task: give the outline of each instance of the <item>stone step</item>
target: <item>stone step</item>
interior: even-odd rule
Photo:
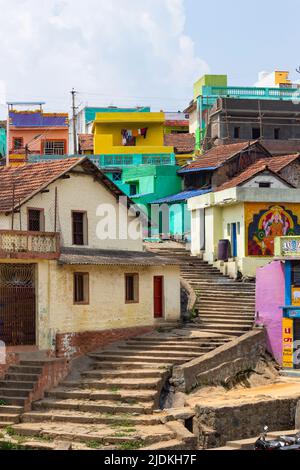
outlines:
[[[231,328],[226,325],[221,328],[217,328],[203,326],[201,329],[207,332],[216,333],[218,333],[220,329],[222,329],[222,332],[225,334],[232,336],[240,336],[244,335],[247,331],[251,331],[250,330],[249,328],[245,329],[233,329]]]
[[[200,352],[200,353],[204,351],[210,347],[208,346],[199,346],[195,344],[195,345],[186,346],[186,345],[154,344],[153,343],[141,346],[141,344],[132,344],[132,343],[129,345],[119,346],[120,351],[126,351],[126,348],[130,347],[130,350],[140,351],[141,352],[150,350],[153,351],[168,351],[169,353],[171,347],[172,352],[196,352],[194,353]]]
[[[163,372],[171,369],[172,365],[171,363],[167,364],[162,361],[164,360],[157,361],[149,360],[142,361],[139,357],[138,361],[127,360],[127,358],[124,358],[124,361],[117,361],[118,358],[114,356],[107,360],[97,360],[94,365],[94,369],[115,370],[130,370],[138,368],[145,369],[153,368],[156,369],[159,365]]]
[[[95,391],[91,390],[83,390],[79,388],[69,388],[58,387],[58,388],[45,392],[45,396],[50,398],[65,399],[93,400],[97,401],[100,400],[119,401],[130,403],[135,403],[148,402],[152,400],[154,401],[157,395],[157,391],[149,390],[120,390],[116,389],[116,391],[107,389],[105,390],[99,390]]]
[[[0,381],[0,391],[3,389],[17,389],[15,390],[21,389],[25,390],[32,391],[34,387],[34,382],[17,381],[7,380],[2,380],[4,381]]]
[[[135,364],[139,362],[146,364],[147,363],[151,364],[155,363],[162,364],[166,359],[173,364],[178,364],[178,365],[182,364],[191,360],[192,356],[195,357],[195,355],[189,355],[183,354],[180,356],[168,356],[167,358],[165,354],[144,356],[144,355],[124,356],[119,353],[119,355],[108,355],[108,354],[96,356],[90,356],[94,359],[97,360],[101,365],[101,361],[120,362],[119,367],[123,367],[123,363],[131,364]],[[202,355],[197,353],[196,357],[200,357]]]
[[[223,322],[209,322],[211,321],[205,322],[201,322],[200,320],[199,325],[204,329],[211,329],[218,330],[229,329],[232,331],[239,330],[243,331],[245,330],[249,330],[250,326],[247,324],[240,323],[234,322],[235,323]]]
[[[11,381],[24,382],[35,382],[38,380],[39,376],[38,374],[28,374],[16,373],[12,373],[8,371],[5,376],[5,380]]]
[[[207,313],[199,312],[199,316],[198,318],[200,322],[205,321],[203,322],[209,321],[207,322],[212,322],[216,321],[214,320],[227,322],[228,321],[249,322],[253,325],[255,318],[253,315],[239,315],[221,314]]]
[[[9,367],[9,373],[29,374],[36,374],[38,375],[42,373],[43,368],[42,367],[34,366],[18,365],[14,365]]]
[[[162,379],[160,377],[159,379],[143,378],[137,377],[139,378],[129,378],[121,379],[123,378],[111,379],[107,378],[103,380],[91,379],[84,379],[79,382],[77,381],[65,381],[61,384],[63,387],[76,388],[79,386],[84,389],[107,390],[111,388],[115,390],[124,389],[132,390],[149,389],[158,389]]]
[[[138,377],[141,378],[160,378],[168,372],[158,369],[148,369],[116,370],[108,370],[110,371],[102,370],[97,370],[87,371],[81,374],[83,378],[102,378],[106,379],[115,378],[122,378],[124,377],[129,379]]]
[[[235,326],[244,325],[252,325],[253,321],[252,320],[232,318],[226,318],[222,317],[220,318],[214,317],[210,317],[204,318],[206,317],[201,315],[199,318],[199,322],[201,325],[206,323],[211,324],[216,324],[237,325]]]
[[[174,336],[169,336],[163,340],[165,344],[166,343],[170,342],[171,343],[183,343],[187,342],[192,344],[200,342],[200,341],[204,343],[208,340],[207,338],[202,338],[197,336],[191,337],[188,336],[188,331],[187,334],[182,334],[182,336],[178,335]],[[161,339],[157,339],[157,337],[137,337],[132,340],[129,341],[139,342],[143,342],[143,344],[150,343],[154,341],[162,342],[161,341]],[[213,338],[209,338],[209,339],[209,343],[211,341],[216,342],[226,340],[227,338],[221,335],[220,335]]]
[[[15,423],[16,425],[16,421],[1,421],[1,417],[0,420],[0,429],[6,428],[14,425]]]
[[[110,349],[104,350],[106,351],[96,356],[101,359],[104,356],[117,356],[122,355],[123,358],[128,358],[134,356],[143,357],[141,356],[161,357],[162,355],[160,351],[155,349],[151,349],[143,350],[143,346],[138,352],[137,350],[128,348],[124,349]],[[192,352],[182,351],[170,351],[170,349],[168,353],[163,353],[165,359],[171,359],[184,356],[185,357],[192,357],[196,355]]]
[[[83,424],[75,427],[66,423],[24,423],[14,425],[13,429],[18,436],[31,436],[53,439],[67,440],[73,442],[89,442],[98,443],[104,445],[110,444],[115,445],[132,442],[132,445],[138,441],[142,442],[146,445],[150,445],[163,440],[170,440],[176,437],[176,433],[163,424],[150,426],[136,426],[130,433],[121,428],[116,429],[103,425],[87,425]]]
[[[21,406],[16,406],[4,405],[0,405],[0,413],[9,414],[21,414],[23,411],[23,407]]]
[[[1,390],[0,393],[0,402],[5,402],[6,405],[17,406],[19,406],[24,407],[27,397],[13,396],[6,396],[2,394],[1,395]]]
[[[3,397],[20,397],[27,398],[29,394],[30,391],[31,390],[18,388],[19,389],[13,388],[7,388],[1,387],[0,390],[0,396]]]
[[[94,413],[106,413],[114,415],[129,413],[131,414],[135,413],[140,415],[152,413],[154,407],[152,402],[139,404],[121,403],[117,403],[113,401],[99,401],[95,400],[93,401],[85,400],[87,401],[72,399],[65,399],[61,400],[53,399],[45,399],[33,403],[33,410],[42,410],[46,409],[57,410],[67,410]]]
[[[119,425],[124,427],[128,427],[138,425],[148,425],[146,426],[161,424],[161,418],[158,414],[148,415],[132,415],[126,414],[112,415],[87,412],[67,410],[48,410],[44,411],[31,411],[22,415],[22,422],[45,422],[49,421],[54,422],[85,424],[102,424]]]
[[[13,423],[18,423],[20,420],[20,414],[6,413],[0,413],[0,422]]]
[[[183,441],[176,439],[171,439],[166,442],[162,442],[153,444],[139,449],[141,451],[160,451],[179,450],[183,450],[187,447]]]

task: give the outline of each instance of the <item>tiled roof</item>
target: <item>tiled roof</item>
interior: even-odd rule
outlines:
[[[189,127],[189,120],[166,120],[165,122],[165,126],[168,127]]]
[[[9,114],[10,121],[10,125],[15,127],[24,128],[32,127],[33,128],[38,127],[42,128],[49,127],[63,127],[68,128],[68,114],[46,113],[40,111],[28,112],[22,112],[10,111]]]
[[[94,147],[94,138],[93,134],[79,134],[78,137],[79,145],[80,149],[82,152],[87,151],[92,151],[93,153]]]
[[[96,250],[81,248],[62,248],[59,260],[59,264],[76,265],[113,265],[136,266],[150,266],[179,265],[181,262],[175,259],[170,259],[148,252],[137,252],[122,250]]]
[[[211,189],[199,189],[197,190],[189,190],[169,196],[160,199],[152,202],[152,204],[159,204],[176,202],[180,202],[185,201],[191,198],[211,192]]]
[[[80,164],[90,173],[93,173],[96,178],[116,197],[123,195],[125,194],[97,168],[86,156],[82,158],[71,158],[49,161],[41,163],[28,163],[21,166],[13,167],[0,167],[0,212],[8,212],[12,211],[13,207],[18,207],[30,199],[36,194],[46,188],[50,184],[68,172],[74,167]],[[128,206],[134,203],[128,198]]]
[[[256,141],[252,142],[241,142],[233,144],[221,145],[216,146],[206,152],[194,161],[185,167],[180,170],[180,173],[195,171],[208,168],[218,168],[229,159],[241,152],[242,150],[246,150],[250,146],[256,143]]]
[[[289,186],[294,187],[289,182],[277,174],[271,167],[269,163],[271,159],[260,159],[251,165],[238,175],[230,180],[226,182],[217,188],[216,191],[221,191],[227,189],[233,188],[242,184],[246,182],[255,176],[265,171],[269,171],[269,172],[274,174],[278,178],[279,178],[283,181]]]
[[[176,155],[177,154],[191,153],[194,152],[195,146],[195,138],[194,134],[185,133],[182,133],[178,134],[166,134],[164,137],[164,142],[165,146],[170,146],[174,147],[175,151]]]
[[[283,169],[287,166],[295,161],[299,158],[300,158],[300,154],[298,152],[297,154],[278,156],[276,156],[269,159],[267,159],[268,165],[272,171],[277,172],[281,171]]]

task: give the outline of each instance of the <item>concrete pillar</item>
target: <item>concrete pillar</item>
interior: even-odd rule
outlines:
[[[295,420],[295,428],[296,430],[300,430],[300,401],[298,401],[296,409]]]

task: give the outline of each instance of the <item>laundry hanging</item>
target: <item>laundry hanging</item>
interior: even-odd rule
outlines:
[[[136,138],[139,136],[143,136],[146,140],[148,128],[140,128],[138,129],[133,129],[135,130],[127,129],[122,129],[121,133],[122,137],[122,145],[127,146],[135,146],[136,144]]]

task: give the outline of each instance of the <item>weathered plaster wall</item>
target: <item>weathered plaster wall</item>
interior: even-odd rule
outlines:
[[[100,215],[97,215],[97,209],[100,204],[106,204],[107,208],[111,207],[116,211],[117,217],[119,208],[117,201],[113,195],[98,182],[93,180],[91,176],[80,173],[75,174],[71,173],[70,179],[59,180],[48,186],[49,192],[42,194],[38,194],[27,203],[22,206],[21,210],[21,214],[15,214],[14,219],[14,227],[17,231],[18,229],[27,230],[27,212],[28,208],[37,208],[44,209],[45,215],[45,231],[54,232],[55,204],[55,188],[58,187],[58,220],[57,229],[61,232],[62,246],[72,246],[72,224],[71,211],[87,211],[88,227],[88,247],[102,249],[116,249],[138,251],[142,251],[142,237],[136,240],[130,239],[121,239],[119,236],[119,228],[118,217],[115,228],[114,239],[101,240],[96,236],[97,225],[101,219]],[[1,214],[0,221],[0,229],[11,229],[11,216],[7,217]],[[138,233],[139,220],[131,215],[128,218],[128,224]],[[122,209],[123,218],[126,222],[127,214],[127,209]],[[107,217],[104,211],[104,217]]]
[[[285,305],[285,289],[284,266],[282,262],[278,261],[274,261],[261,268],[257,269],[256,282],[256,310],[258,317],[257,322],[265,326],[267,334],[267,348],[277,361],[281,364],[282,362],[282,309],[279,307]]]

